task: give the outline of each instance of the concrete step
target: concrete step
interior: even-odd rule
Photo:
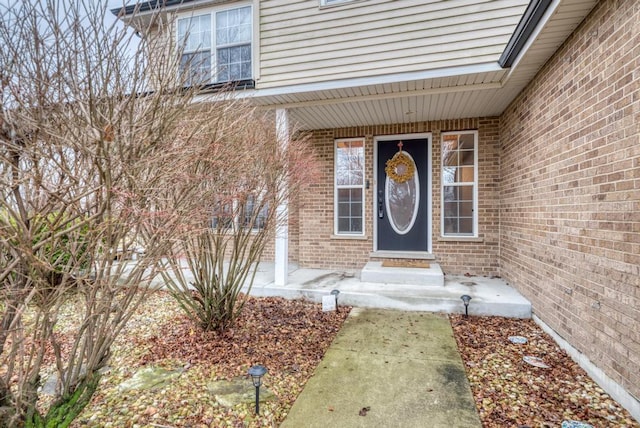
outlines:
[[[383,262],[374,260],[367,263],[361,271],[360,278],[362,282],[377,283],[404,284],[408,285],[440,287],[444,285],[444,274],[439,264],[433,262],[429,262],[429,268],[407,267],[384,267]]]
[[[261,263],[253,286],[250,293],[257,296],[278,296],[292,299],[302,298],[322,303],[322,298],[335,289],[341,291],[338,297],[339,305],[348,305],[358,307],[395,309],[399,310],[453,313],[464,313],[464,306],[460,297],[465,294],[472,297],[468,310],[471,316],[500,316],[518,318],[532,318],[532,304],[516,290],[500,278],[476,277],[445,275],[443,286],[431,286],[389,283],[364,282],[356,272],[300,268],[292,267],[288,279],[287,285],[278,286],[273,283],[273,264]]]

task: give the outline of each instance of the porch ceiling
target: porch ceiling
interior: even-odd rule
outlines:
[[[597,0],[555,0],[551,5],[510,68],[502,68],[497,64],[483,64],[455,69],[431,71],[427,74],[412,74],[397,76],[382,76],[368,80],[333,82],[329,84],[267,89],[258,89],[244,93],[262,108],[288,108],[291,122],[303,129],[322,129],[383,124],[403,123],[447,119],[499,116],[524,88],[597,3]]]

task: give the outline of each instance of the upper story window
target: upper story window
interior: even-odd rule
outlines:
[[[478,135],[477,131],[462,131],[442,133],[442,235],[446,237],[450,236],[467,237],[477,237],[477,226],[478,222],[477,213],[477,190],[478,178],[477,163]]]
[[[252,75],[252,6],[233,7],[177,19],[177,31],[178,43],[184,43],[184,50],[180,62],[185,84],[189,86],[193,85],[236,81],[251,79]]]

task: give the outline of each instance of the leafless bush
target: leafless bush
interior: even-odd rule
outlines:
[[[141,39],[116,24],[105,29],[106,3],[101,1],[27,0],[0,7],[0,97],[0,324],[0,426],[33,425],[66,426],[88,402],[97,385],[101,370],[108,362],[111,345],[146,294],[166,255],[175,254],[174,246],[188,241],[193,235],[193,224],[184,224],[185,217],[197,211],[193,201],[198,191],[207,196],[217,194],[216,177],[227,182],[235,178],[222,171],[206,171],[220,164],[201,157],[205,154],[215,160],[221,145],[201,146],[208,142],[237,143],[224,135],[240,123],[248,125],[250,111],[229,100],[193,107],[194,91],[181,89],[177,80],[179,55],[157,55],[178,50],[165,39]],[[79,302],[80,323],[72,334],[70,346],[63,346],[54,331],[62,309],[72,297]],[[56,401],[45,411],[37,408],[44,359],[53,356],[57,374]],[[125,264],[121,259],[140,246],[145,255]],[[238,170],[260,159],[243,159],[239,152],[235,166]],[[153,14],[148,26],[170,25]],[[200,187],[183,190],[182,180]]]

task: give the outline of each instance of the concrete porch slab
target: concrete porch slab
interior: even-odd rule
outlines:
[[[339,290],[339,304],[361,307],[449,313],[464,313],[464,305],[459,297],[465,293],[472,297],[469,307],[469,314],[481,316],[500,316],[518,318],[531,318],[531,303],[501,278],[473,277],[446,275],[441,286],[430,286],[405,284],[368,282],[362,281],[357,271],[346,271],[298,268],[291,264],[287,286],[274,286],[272,264],[263,262],[259,265],[255,281],[250,293],[257,296],[278,296],[288,298],[303,298],[321,303],[323,296],[329,295],[332,289]]]
[[[428,268],[383,267],[383,261],[369,261],[361,271],[360,278],[362,282],[404,284],[422,286],[444,286],[444,274],[439,264],[430,262]]]
[[[387,282],[370,282],[362,280],[358,271],[299,268],[294,263],[289,264],[288,282],[285,286],[275,285],[275,265],[271,262],[261,262],[258,267],[251,290],[246,284],[242,290],[256,296],[275,296],[293,299],[302,298],[321,303],[323,296],[328,296],[333,289],[339,290],[338,303],[355,307],[450,313],[464,313],[464,306],[460,297],[464,294],[470,295],[472,299],[469,306],[469,315],[487,316],[491,315],[518,318],[532,318],[531,303],[517,291],[500,278],[476,277],[445,275],[442,285],[431,286],[395,283],[395,278],[387,278]],[[158,277],[154,280],[152,285],[160,288],[164,287],[162,278]],[[189,279],[190,273],[185,271],[185,277]]]

